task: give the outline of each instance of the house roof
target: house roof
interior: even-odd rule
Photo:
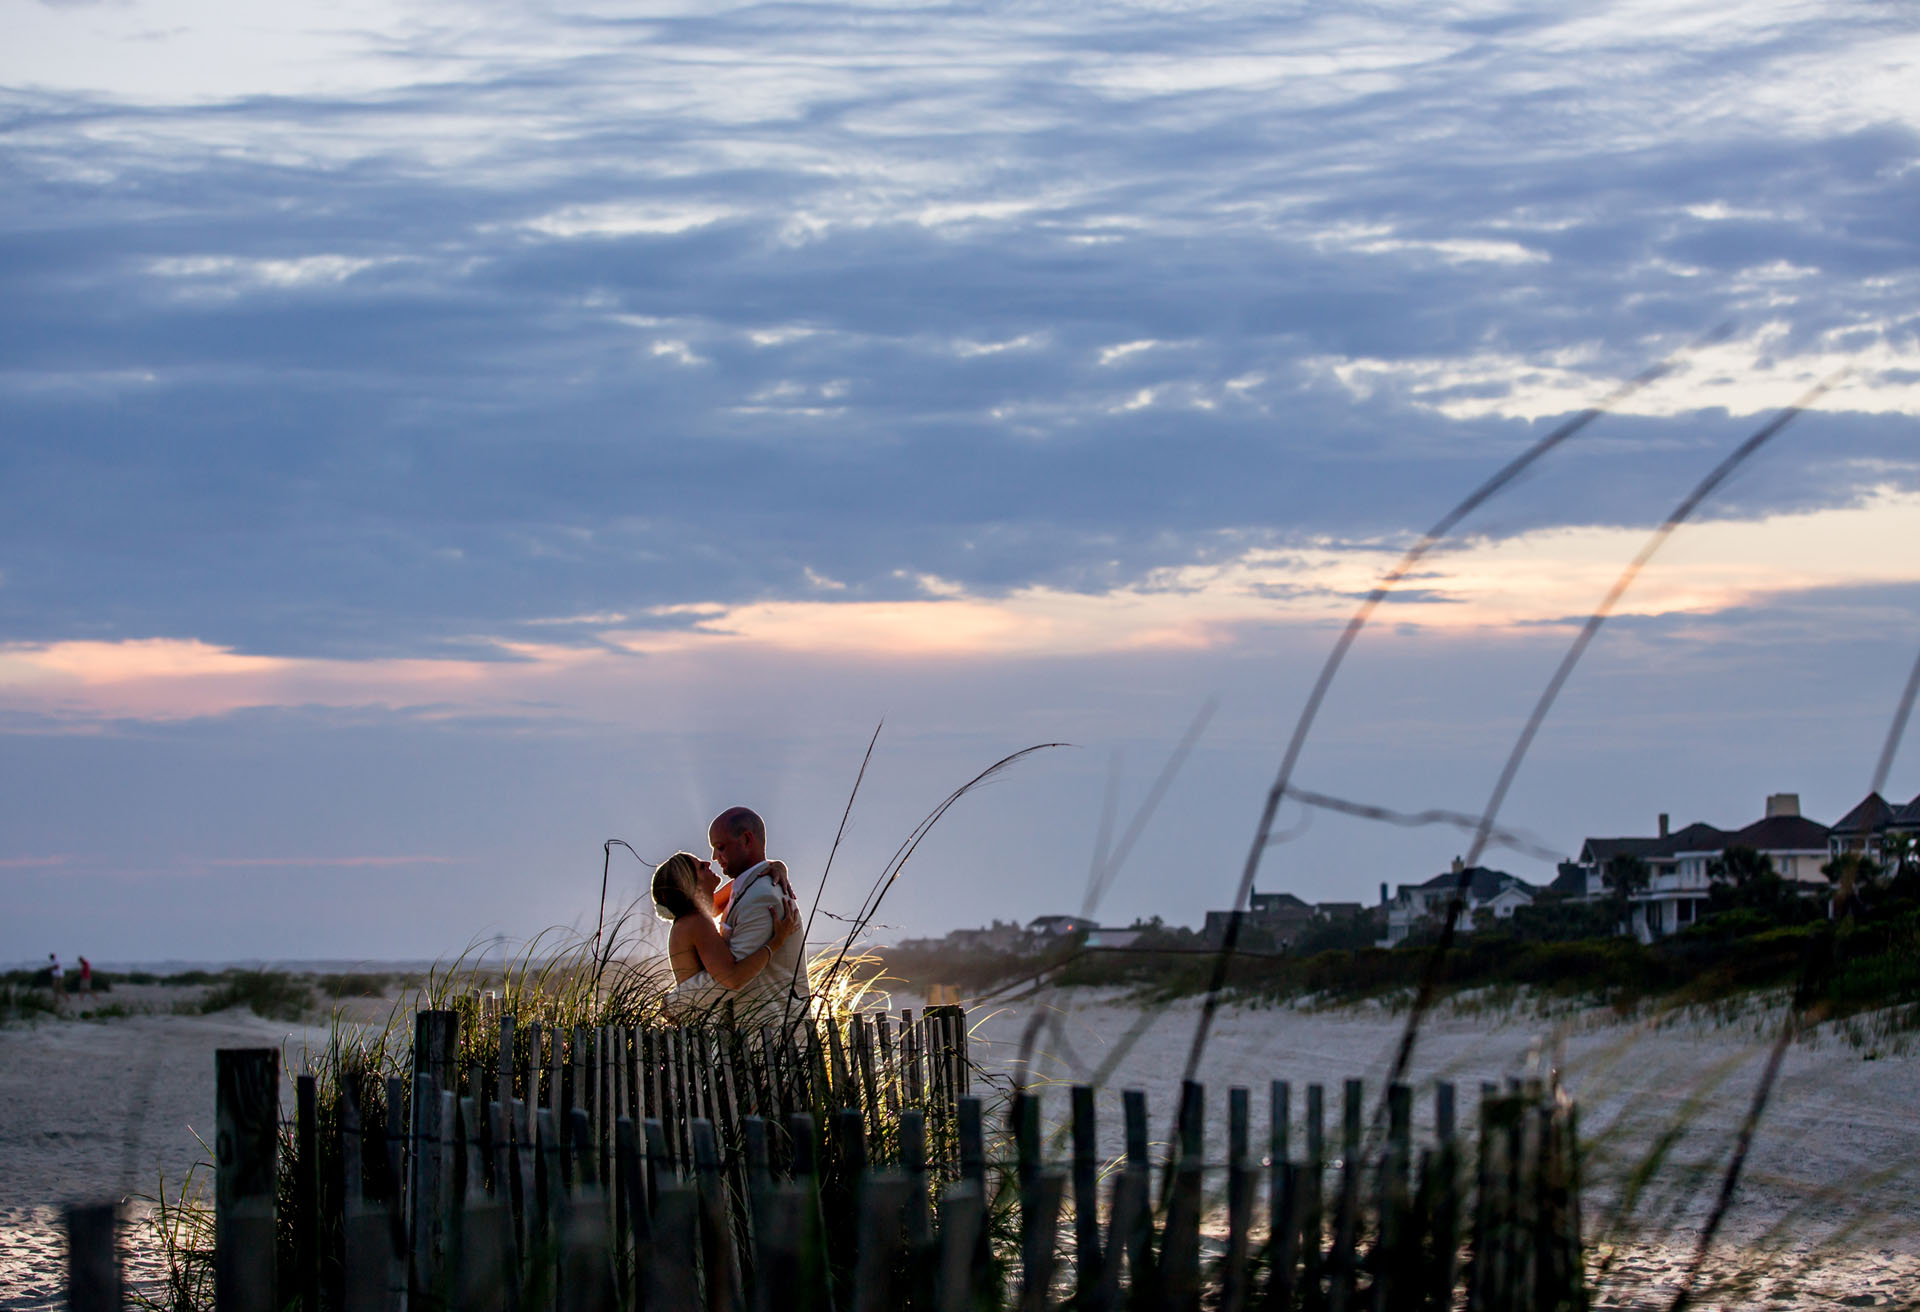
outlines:
[[[1769,816],[1744,828],[1731,836],[1731,845],[1747,846],[1760,851],[1826,851],[1828,843],[1829,828],[1804,816]]]
[[[1479,902],[1489,901],[1507,888],[1516,887],[1530,894],[1537,891],[1532,885],[1509,873],[1475,865],[1464,872],[1468,877],[1467,889],[1469,900]],[[1460,880],[1460,873],[1446,871],[1414,887],[1434,891],[1451,891]]]
[[[1831,827],[1831,834],[1838,835],[1870,834],[1882,831],[1896,814],[1896,808],[1890,804],[1877,792],[1872,792]]]
[[[1603,867],[1614,855],[1634,855],[1646,860],[1671,857],[1680,852],[1719,852],[1733,839],[1733,833],[1701,822],[1694,822],[1663,837],[1591,837],[1585,840],[1582,851],[1583,862]]]
[[[1311,911],[1311,906],[1295,895],[1287,892],[1269,893],[1260,893],[1256,892],[1250,895],[1250,908],[1257,911],[1276,912],[1282,911],[1307,913]]]
[[[1736,840],[1736,834],[1702,822],[1695,822],[1669,835],[1666,849],[1660,855],[1669,856],[1684,852],[1719,852]]]
[[[1557,874],[1548,886],[1550,890],[1557,893],[1575,896],[1583,896],[1586,890],[1586,872],[1575,862],[1559,862],[1557,869]]]
[[[1584,863],[1603,865],[1615,855],[1634,855],[1644,859],[1671,853],[1664,850],[1669,840],[1655,837],[1589,837],[1584,841],[1581,854]]]
[[[1905,829],[1920,828],[1920,796],[1916,796],[1914,799],[1896,809],[1891,821],[1892,825]]]

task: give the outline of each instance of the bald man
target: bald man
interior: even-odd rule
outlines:
[[[708,835],[714,861],[728,879],[722,923],[731,928],[729,945],[736,962],[758,953],[770,955],[766,966],[736,992],[737,1002],[791,1010],[788,1004],[804,1005],[809,995],[809,982],[804,963],[803,934],[793,934],[777,946],[773,944],[773,926],[790,912],[791,888],[766,859],[766,825],[756,813],[745,807],[731,807],[712,820]]]

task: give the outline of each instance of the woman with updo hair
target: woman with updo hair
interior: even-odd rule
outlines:
[[[709,863],[681,850],[656,866],[651,891],[658,918],[672,922],[667,949],[676,984],[667,998],[668,1012],[678,1020],[717,1004],[763,971],[781,944],[801,927],[796,910],[774,925],[771,942],[736,962],[729,941],[731,928],[718,921],[714,898],[721,881]],[[784,883],[786,869],[780,862],[771,862],[774,875]]]

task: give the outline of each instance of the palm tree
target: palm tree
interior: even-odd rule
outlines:
[[[1720,856],[1709,861],[1707,872],[1712,885],[1708,900],[1715,910],[1743,907],[1765,910],[1778,907],[1789,895],[1784,882],[1775,872],[1770,857],[1750,847],[1736,845],[1726,848]]]
[[[1641,857],[1628,853],[1617,853],[1608,859],[1601,873],[1602,882],[1611,890],[1610,902],[1614,910],[1614,917],[1620,933],[1630,932],[1629,919],[1633,894],[1646,890],[1650,884],[1651,871],[1648,865]]]
[[[1881,851],[1886,892],[1894,898],[1910,898],[1920,893],[1920,843],[1912,833],[1888,832],[1881,839]]]
[[[1877,889],[1884,872],[1878,863],[1864,852],[1844,852],[1822,866],[1822,872],[1835,886],[1832,901],[1833,914],[1836,918],[1850,916],[1866,910],[1865,892]]]

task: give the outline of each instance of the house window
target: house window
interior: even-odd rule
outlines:
[[[1696,899],[1681,899],[1676,903],[1677,913],[1677,924],[1684,925],[1692,923],[1695,918]]]

